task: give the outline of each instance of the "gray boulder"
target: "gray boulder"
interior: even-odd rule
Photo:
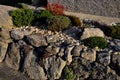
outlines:
[[[102,52],[104,51],[97,53],[97,57],[96,55],[97,58],[96,58],[98,62],[104,65],[104,66],[108,66],[110,63],[110,53],[106,51],[107,52]]]
[[[112,54],[111,59],[111,63],[110,64],[111,68],[115,70],[117,74],[120,74],[119,72],[120,68],[120,54]]]
[[[82,40],[87,38],[96,36],[103,37],[104,37],[104,35],[103,31],[98,28],[85,28],[82,35],[80,39]]]
[[[47,77],[48,75],[49,80],[52,80],[59,79],[61,76],[62,71],[66,64],[66,61],[62,60],[59,56],[58,59],[56,56],[52,56],[52,57],[47,58],[43,60],[44,67],[46,72],[47,72]]]
[[[120,40],[118,39],[114,39],[112,40],[111,40],[109,45],[110,49],[112,49],[114,51],[120,52]]]
[[[33,50],[34,49],[32,49],[28,51],[27,54],[26,59],[25,57],[24,68],[24,73],[25,71],[27,75],[30,76],[31,79],[38,80],[47,80],[47,76],[46,78],[43,68],[36,62],[37,57],[34,55]]]
[[[72,57],[76,57],[80,56],[80,52],[82,51],[83,47],[80,45],[76,46],[75,46],[72,51],[71,54],[74,56]]]
[[[46,40],[44,36],[40,34],[33,34],[25,37],[27,38],[25,39],[27,43],[28,43],[36,47],[42,46],[46,46],[47,44]]]
[[[71,64],[72,67],[74,72],[75,72],[77,79],[78,80],[82,80],[87,79],[90,75],[91,71],[91,67],[92,68],[89,61],[83,58],[79,57],[75,57],[74,59],[73,57],[73,60]]]
[[[32,32],[35,30],[33,30],[29,28],[30,29],[24,29],[12,30],[10,33],[11,38],[15,40],[19,40],[23,38],[24,36],[32,34]]]
[[[16,70],[19,70],[20,58],[21,60],[20,53],[20,46],[16,43],[11,43],[8,48],[8,52],[7,50],[5,61],[7,66]]]

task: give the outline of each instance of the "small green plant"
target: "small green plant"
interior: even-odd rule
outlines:
[[[17,9],[13,11],[12,10],[11,14],[14,25],[18,27],[24,26],[28,26],[31,25],[32,20],[33,22],[34,16],[34,11],[31,9]]]
[[[35,18],[39,19],[43,18],[47,18],[53,16],[53,13],[51,11],[47,10],[43,10],[41,13],[37,13],[35,14]]]
[[[49,10],[45,10],[41,12],[40,17],[41,18],[47,18],[53,16],[53,13]]]
[[[63,69],[63,78],[66,80],[75,80],[76,76],[73,71],[71,67],[67,66]]]
[[[59,16],[52,16],[48,18],[46,22],[47,22],[48,28],[49,30],[54,31],[63,31],[65,29],[69,28],[70,26],[71,21],[68,17],[64,16],[63,16],[57,15]]]
[[[85,38],[84,43],[85,45],[90,47],[93,48],[97,47],[101,48],[105,48],[107,45],[107,41],[102,37],[90,37],[86,39]]]
[[[120,39],[120,25],[114,25],[109,27],[111,28],[108,30],[108,34],[106,35],[113,37],[111,38],[115,38]]]

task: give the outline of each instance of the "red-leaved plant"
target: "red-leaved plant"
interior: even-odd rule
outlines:
[[[47,8],[45,9],[52,11],[54,13],[52,14],[59,15],[63,15],[63,14],[65,7],[64,6],[59,4],[60,0],[57,2],[59,3],[51,3],[47,1]]]

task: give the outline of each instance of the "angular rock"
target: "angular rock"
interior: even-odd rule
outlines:
[[[87,38],[96,36],[103,37],[104,37],[104,35],[103,31],[102,31],[98,28],[85,28],[82,35],[80,39],[82,40]]]
[[[32,32],[35,30],[33,30],[29,28],[30,29],[24,29],[12,30],[10,33],[11,38],[15,40],[19,40],[24,38],[24,36],[32,34]]]
[[[48,45],[44,36],[40,34],[31,34],[33,35],[26,36],[25,41],[30,44],[36,47],[44,46]]]
[[[82,51],[83,47],[80,45],[76,46],[75,46],[72,51],[71,54],[74,56],[72,57],[76,57],[80,56],[80,52]]]
[[[47,43],[49,43],[56,42],[59,36],[59,34],[57,33],[53,34],[55,35],[50,35],[46,36]],[[48,34],[49,34],[49,33],[48,32]]]
[[[78,33],[80,35],[81,32],[82,34],[82,30],[76,27],[73,27],[69,28],[69,29],[64,31],[64,33],[71,37],[76,38],[74,39],[78,39]]]
[[[5,61],[7,66],[16,70],[19,70],[20,58],[21,60],[20,53],[20,46],[16,43],[13,43],[9,44],[9,45],[6,56]]]
[[[100,52],[98,53],[97,54],[97,58],[96,58],[98,62],[104,65],[104,66],[108,66],[110,63],[110,53],[108,52]]]
[[[38,80],[47,80],[47,76],[46,78],[43,68],[36,62],[36,58],[37,58],[33,52],[33,49],[31,49],[26,53],[28,53],[25,59],[24,66],[24,72],[26,72],[26,73],[31,79]]]
[[[61,76],[62,71],[66,64],[66,62],[59,57],[57,58],[56,56],[52,56],[52,57],[47,58],[43,60],[44,67],[46,72],[47,72],[48,79],[51,80],[59,79]]]
[[[79,57],[75,57],[74,59],[73,57],[73,60],[71,64],[72,67],[74,72],[75,72],[77,79],[78,80],[82,80],[87,79],[90,75],[92,66],[91,66],[89,61],[85,59]]]
[[[96,51],[92,49],[88,49],[86,50],[80,53],[82,54],[80,56],[85,59],[88,60],[90,60],[92,62],[96,60]]]
[[[67,62],[68,66],[72,61],[72,57],[71,52],[74,46],[69,45],[69,47],[68,45],[65,51],[65,58]]]
[[[119,73],[120,69],[120,54],[112,54],[111,56],[111,60],[110,67],[115,70],[118,75],[120,75],[120,71]]]
[[[74,71],[77,76],[77,79],[80,80],[112,80],[110,79],[115,80],[119,80],[119,76],[113,71],[115,70],[111,70],[109,66],[103,66],[103,65],[96,62],[91,63],[91,62],[85,59],[79,57],[75,57],[73,60],[73,63],[72,61],[71,65]]]
[[[59,51],[60,48],[56,46],[57,47],[53,46],[49,46],[44,50],[50,53],[52,55],[56,55]]]
[[[4,59],[7,51],[8,45],[8,43],[0,39],[0,61],[1,63]]]
[[[63,57],[64,55],[64,51],[65,49],[64,48],[60,48],[60,50],[58,54],[59,57]]]
[[[92,71],[91,75],[93,76],[90,76],[90,79],[95,79],[93,80],[98,79],[104,79],[104,78],[107,74],[107,68],[104,66],[100,64],[95,62],[95,63],[92,64]]]
[[[109,47],[114,51],[120,52],[120,40],[118,39],[114,39],[110,41]]]

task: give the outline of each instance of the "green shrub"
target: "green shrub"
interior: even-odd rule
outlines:
[[[57,15],[59,16],[52,16],[47,19],[47,21],[48,29],[52,31],[61,31],[65,29],[69,28],[71,21],[68,17],[64,16]]]
[[[14,25],[18,27],[25,26],[27,26],[31,25],[32,20],[33,22],[34,17],[33,13],[34,15],[34,11],[31,9],[18,9],[13,11],[12,10],[11,14]]]
[[[112,36],[110,37],[120,39],[120,25],[114,25],[109,27],[111,28],[108,30],[108,36]]]
[[[73,71],[71,67],[67,66],[63,69],[63,73],[62,77],[66,80],[75,80],[76,76]]]
[[[45,10],[41,12],[40,14],[41,15],[37,17],[41,18],[47,18],[53,16],[53,13],[52,12],[48,10]]]
[[[102,37],[90,37],[86,39],[85,38],[84,43],[85,45],[90,47],[93,48],[97,47],[101,48],[105,48],[107,45],[107,41]]]
[[[42,10],[44,11],[40,12],[34,14],[35,18],[34,22],[35,21],[38,21],[44,24],[46,23],[46,19],[49,17],[53,16],[53,13],[51,11],[47,10]]]

